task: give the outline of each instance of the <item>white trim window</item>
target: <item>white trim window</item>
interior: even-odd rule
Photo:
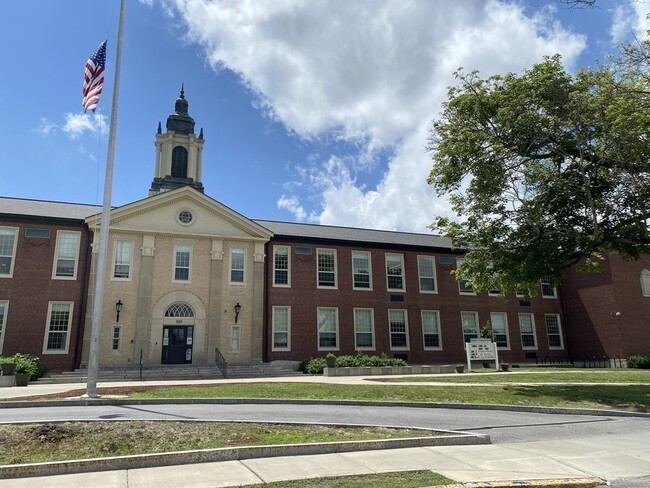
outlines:
[[[435,260],[434,256],[417,256],[419,279],[419,288],[421,293],[437,293],[436,279]]]
[[[233,325],[231,329],[231,352],[236,353],[240,352],[241,342],[241,327],[238,325]]]
[[[120,352],[121,348],[122,329],[122,325],[115,325],[112,327],[111,348],[112,352],[116,353]]]
[[[10,227],[0,227],[0,277],[11,278],[13,274],[15,260],[18,232],[18,228]]]
[[[337,254],[335,249],[317,249],[317,264],[318,268],[317,275],[317,284],[318,288],[337,288]]]
[[[387,287],[388,291],[406,291],[404,275],[404,256],[401,254],[392,254],[388,253],[385,255],[386,269]]]
[[[273,246],[274,259],[273,262],[274,263],[273,276],[273,286],[278,287],[291,287],[290,270],[290,252],[291,248],[287,246]]]
[[[192,245],[184,245],[176,244],[174,247],[174,269],[173,282],[189,282],[191,279],[191,263]]]
[[[245,272],[246,254],[245,249],[239,248],[232,248],[230,251],[230,284],[245,284]]]
[[[409,334],[408,327],[407,310],[388,310],[389,316],[390,348],[392,350],[409,350]]]
[[[353,289],[358,290],[366,290],[371,291],[372,287],[371,252],[359,251],[352,251],[352,261],[353,283]]]
[[[55,256],[56,256],[53,268],[52,279],[68,279],[72,280],[76,279],[78,260],[80,240],[81,233],[77,231],[57,231]]]
[[[440,328],[440,318],[439,311],[435,310],[435,311],[421,311],[423,338],[423,345],[425,350],[442,350],[442,346]]]
[[[291,351],[291,307],[285,306],[272,306],[272,351]]]
[[[543,298],[550,298],[552,299],[557,298],[557,291],[555,287],[551,285],[550,279],[546,278],[542,278],[540,281],[541,290]]]
[[[6,331],[6,326],[8,310],[9,302],[7,301],[0,301],[0,355],[3,349],[3,344]]]
[[[560,322],[560,318],[559,314],[545,314],[545,321],[547,333],[549,349],[554,350],[559,350],[564,349]]]
[[[339,345],[338,337],[339,333],[338,308],[332,307],[317,307],[318,337],[318,350],[339,350]]]
[[[462,295],[476,295],[474,290],[470,283],[464,280],[457,280],[459,289],[459,293]],[[464,258],[457,258],[456,263],[456,269],[464,262]]]
[[[53,301],[49,302],[48,313],[48,320],[45,333],[43,352],[45,354],[67,354],[68,352],[70,337],[70,330],[73,312],[73,302],[59,302]]]
[[[509,350],[510,348],[507,319],[507,314],[504,312],[491,312],[490,315],[493,342],[497,344],[497,349]]]
[[[463,337],[464,344],[469,342],[473,339],[479,338],[479,327],[478,312],[472,311],[461,311],[461,318]]]
[[[122,280],[127,281],[131,281],[131,273],[133,254],[133,249],[134,245],[133,241],[128,240],[116,240],[114,244],[113,255],[113,270],[112,279],[118,281]]]
[[[534,317],[532,313],[519,313],[519,323],[522,345],[522,349],[527,350],[536,350],[537,348],[535,325]]]
[[[354,313],[355,350],[375,350],[374,317],[374,310],[371,308],[355,308]]]
[[[641,271],[640,276],[642,292],[643,297],[650,297],[650,271],[646,269],[645,269]]]

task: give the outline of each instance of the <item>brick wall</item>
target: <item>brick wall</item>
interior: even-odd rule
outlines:
[[[641,287],[640,274],[643,269],[650,269],[650,256],[644,254],[639,261],[626,261],[615,255],[605,257],[602,273],[584,273],[569,269],[562,291],[571,351],[576,360],[610,357],[626,358],[634,354],[650,354],[650,297],[643,296]]]
[[[566,358],[567,350],[549,350],[544,317],[545,313],[560,314],[560,321],[563,326],[560,299],[534,298],[529,306],[520,306],[520,300],[513,295],[505,299],[484,294],[473,295],[460,295],[457,281],[450,275],[456,264],[442,264],[439,257],[446,257],[455,263],[457,255],[410,248],[397,249],[338,244],[281,240],[275,238],[268,244],[267,252],[266,354],[268,360],[300,360],[311,357],[323,357],[328,351],[318,351],[317,328],[317,307],[338,307],[339,319],[339,347],[335,355],[355,353],[353,308],[370,308],[374,309],[375,351],[363,351],[369,354],[406,354],[409,362],[415,364],[465,362],[464,342],[461,324],[461,311],[478,312],[480,326],[490,320],[490,312],[507,312],[510,348],[499,352],[501,360],[515,362],[535,362],[535,358],[526,356],[527,351],[541,358]],[[291,351],[272,351],[272,306],[291,306]],[[336,289],[317,288],[317,248],[336,249],[338,285]],[[402,309],[408,311],[409,351],[391,351],[388,315],[389,309]],[[352,254],[354,250],[371,251],[373,291],[353,290],[352,273]],[[442,351],[424,351],[421,317],[421,310],[439,310],[440,318]],[[291,246],[291,288],[273,286],[273,245]],[[387,291],[385,253],[403,254],[406,292]],[[435,256],[438,293],[423,293],[419,291],[417,255]],[[522,350],[518,321],[518,313],[533,313],[536,325],[537,350],[529,351]],[[312,246],[312,255],[295,254],[296,246]]]
[[[88,268],[89,233],[83,222],[61,221],[50,219],[32,219],[26,220],[2,219],[0,226],[17,227],[19,230],[12,278],[0,278],[0,299],[9,301],[2,355],[10,355],[18,352],[32,354],[40,358],[50,371],[73,370],[77,364],[77,341],[84,310],[84,291],[86,284]],[[51,301],[73,302],[73,313],[69,332],[70,336],[68,352],[64,354],[47,354],[43,352],[46,329],[48,324],[48,306]],[[60,230],[81,232],[80,247],[76,280],[52,279],[53,266],[57,234]],[[25,237],[25,228],[48,229],[51,233],[49,238]]]

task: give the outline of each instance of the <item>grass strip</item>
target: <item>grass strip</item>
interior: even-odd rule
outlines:
[[[521,385],[467,386],[433,385],[373,385],[310,384],[302,383],[242,383],[187,387],[164,387],[131,393],[130,398],[238,398],[283,399],[387,401],[394,402],[419,402],[512,405],[581,408],[612,409],[646,412],[650,411],[650,385],[623,386],[619,385]],[[100,394],[111,394],[107,389]]]
[[[505,373],[492,370],[483,371],[479,370],[470,374],[428,376],[414,375],[384,378],[377,380],[383,382],[443,382],[466,383],[563,383],[592,383],[604,384],[611,383],[650,384],[650,370],[627,370],[595,371],[591,370],[585,371],[568,370],[568,371],[548,370]]]
[[[20,425],[0,425],[0,465],[71,460],[228,447],[330,442],[421,437],[432,435],[427,430],[377,427],[347,427],[316,425],[296,425],[230,422],[162,421],[94,421]]]
[[[408,471],[334,477],[327,477],[266,483],[261,486],[272,488],[374,488],[378,487],[393,488],[417,488],[452,485],[456,482],[437,473],[427,470],[419,470],[417,471]],[[254,485],[244,485],[244,488],[260,487],[259,483]]]

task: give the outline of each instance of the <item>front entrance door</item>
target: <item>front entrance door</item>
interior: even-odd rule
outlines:
[[[163,326],[163,338],[161,364],[192,364],[193,326]]]

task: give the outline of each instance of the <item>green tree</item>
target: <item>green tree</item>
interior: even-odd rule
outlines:
[[[639,255],[650,251],[648,224],[650,213],[650,120],[647,73],[624,63],[570,74],[564,69],[558,54],[519,74],[498,75],[483,79],[475,72],[457,71],[458,86],[450,88],[440,118],[434,121],[428,148],[432,155],[433,167],[428,180],[441,196],[447,196],[459,220],[437,217],[431,227],[451,239],[456,247],[470,249],[457,272],[457,279],[467,280],[478,291],[500,290],[506,293],[519,290],[534,294],[542,277],[554,284],[560,283],[567,267],[578,264],[585,269],[598,269],[604,253],[620,253],[625,259],[638,259]]]

